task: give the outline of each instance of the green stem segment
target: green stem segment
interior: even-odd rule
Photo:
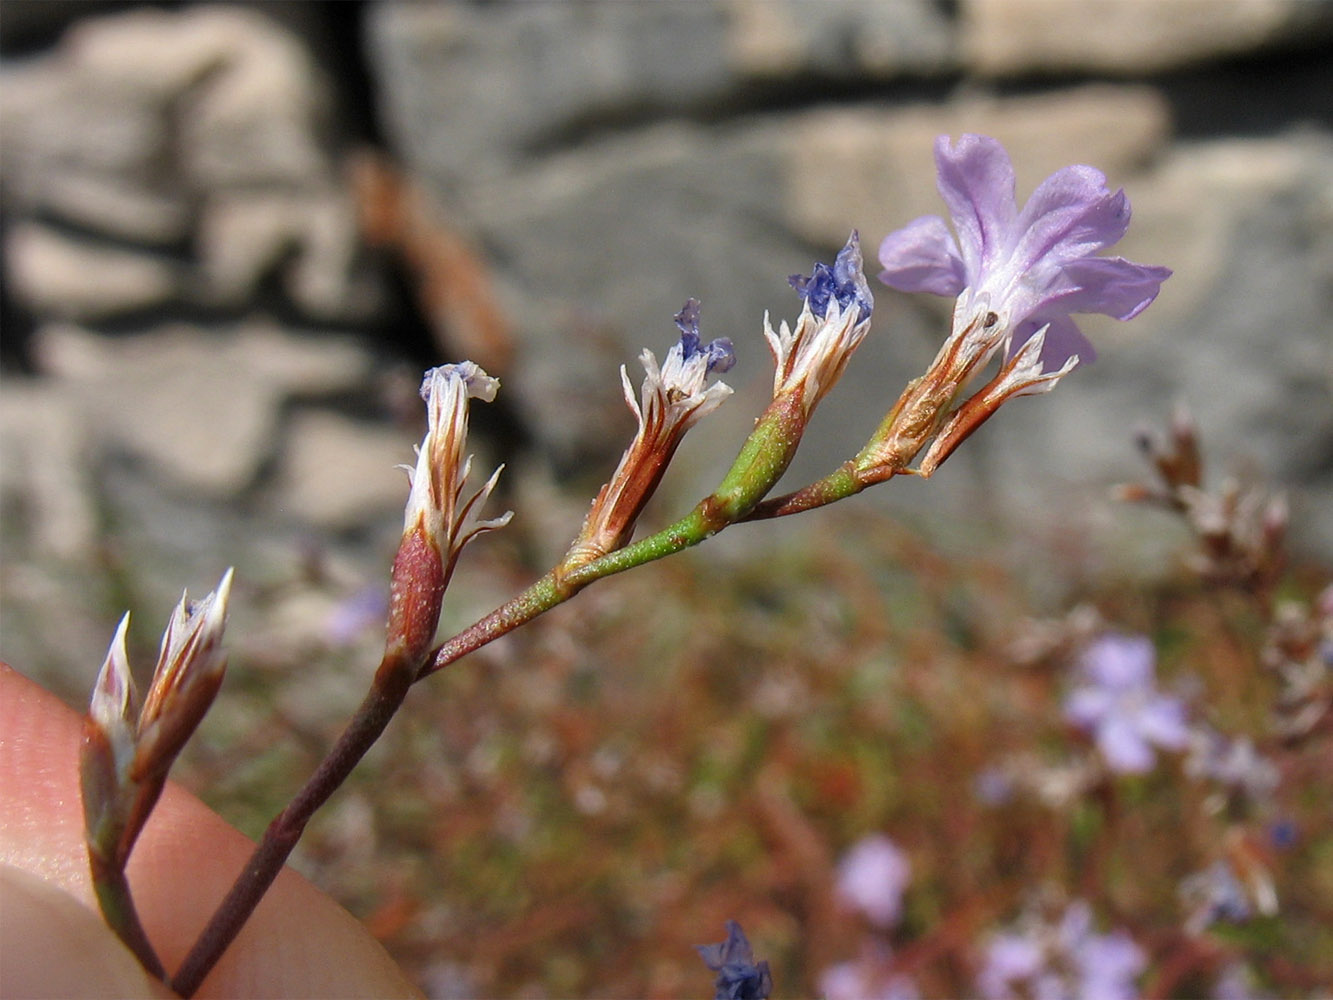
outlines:
[[[99,907],[107,924],[138,960],[148,974],[160,980],[166,980],[165,970],[148,937],[137,912],[123,866],[108,861],[90,850],[91,876]]]
[[[775,399],[759,420],[719,487],[679,521],[635,543],[585,563],[562,563],[522,593],[442,644],[427,661],[416,679],[421,679],[528,622],[565,601],[595,581],[665,557],[702,542],[734,522],[745,519],[786,470],[800,440],[806,420],[798,393],[788,393]]]

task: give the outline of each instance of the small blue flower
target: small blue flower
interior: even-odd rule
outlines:
[[[728,935],[726,941],[716,944],[696,947],[707,967],[718,973],[715,983],[715,1000],[767,1000],[772,990],[772,979],[767,961],[754,962],[751,946],[739,924],[730,920],[726,922]]]
[[[853,231],[847,243],[837,255],[833,267],[816,262],[811,276],[793,275],[787,280],[809,305],[813,314],[822,320],[826,317],[830,301],[835,299],[841,312],[854,303],[859,307],[859,321],[868,320],[873,312],[873,298],[862,270],[862,260],[858,233]]]
[[[783,321],[775,332],[766,314],[764,332],[775,361],[774,399],[796,393],[806,418],[840,377],[850,358],[869,330],[873,299],[863,274],[858,234],[854,231],[831,267],[817,262],[810,277],[794,276],[788,279],[805,301],[794,331]]]
[[[732,368],[736,361],[732,341],[728,338],[717,338],[706,345],[702,344],[699,328],[700,303],[697,299],[689,298],[679,313],[675,315],[674,320],[682,335],[680,343],[681,361],[686,362],[701,354],[706,358],[705,373],[725,373]]]

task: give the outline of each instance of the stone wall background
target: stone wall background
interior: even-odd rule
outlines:
[[[250,588],[251,662],[317,649],[365,667],[377,588],[400,525],[404,463],[419,432],[414,383],[425,365],[470,355],[504,377],[503,406],[479,415],[478,460],[506,459],[516,522],[497,551],[536,563],[562,547],[632,427],[619,395],[618,366],[673,342],[672,316],[688,295],[703,300],[704,333],[737,342],[736,395],[685,447],[649,520],[658,523],[712,486],[761,406],[771,375],[759,323],[797,313],[784,277],[829,256],[856,226],[868,248],[917,215],[938,210],[930,148],[936,134],[980,130],[1000,137],[1015,157],[1021,198],[1059,165],[1088,161],[1128,189],[1137,220],[1117,253],[1176,269],[1157,304],[1131,324],[1087,322],[1101,355],[1048,397],[1008,407],[929,484],[899,482],[854,500],[906,519],[947,547],[1059,542],[1120,572],[1155,572],[1143,542],[1104,502],[1107,486],[1140,474],[1131,436],[1185,402],[1197,417],[1216,468],[1272,480],[1290,493],[1295,539],[1309,557],[1333,557],[1333,9],[1327,0],[847,0],[659,0],[655,2],[75,5],[10,2],[0,14],[0,156],[5,284],[0,436],[3,501],[3,655],[76,694],[86,687],[122,605],[146,609],[149,632],[186,584],[201,591],[234,562]],[[855,451],[943,336],[945,306],[880,289],[873,334],[818,417],[790,479],[811,478]],[[715,551],[742,557],[795,526],[734,532]],[[480,572],[450,614],[482,611],[505,587]]]

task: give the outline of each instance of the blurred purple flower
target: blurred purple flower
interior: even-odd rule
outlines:
[[[1014,779],[1004,768],[997,766],[990,766],[974,775],[973,786],[974,795],[983,805],[994,806],[1001,805],[1011,800],[1014,792]]]
[[[819,982],[820,992],[825,1000],[919,1000],[920,994],[915,984],[909,977],[901,975],[890,975],[885,978],[878,976],[878,970],[857,962],[847,962],[830,967],[821,974]]]
[[[1184,749],[1190,739],[1182,700],[1159,693],[1155,685],[1153,644],[1145,637],[1108,634],[1094,641],[1085,649],[1080,666],[1084,684],[1074,689],[1065,702],[1065,718],[1092,734],[1108,767],[1120,773],[1142,773],[1151,770],[1156,760],[1153,747],[1172,750]]]
[[[1243,962],[1236,961],[1224,967],[1215,980],[1212,995],[1213,1000],[1257,1000],[1263,994],[1257,994],[1252,987],[1252,977],[1249,970]]]
[[[716,944],[695,947],[706,965],[718,974],[715,981],[715,1000],[767,1000],[772,990],[772,979],[767,961],[754,962],[752,947],[738,922],[728,920],[726,924],[728,935],[726,941]]]
[[[1215,782],[1228,792],[1258,802],[1269,798],[1281,779],[1275,764],[1258,752],[1252,740],[1247,735],[1232,739],[1206,726],[1200,726],[1191,735],[1191,745],[1185,768],[1187,774]]]
[[[910,879],[910,863],[906,855],[886,836],[874,835],[862,839],[850,849],[839,864],[835,893],[846,905],[861,912],[878,927],[887,928],[896,923],[901,911],[902,894]]]
[[[987,946],[985,960],[977,981],[980,994],[988,1000],[1007,1000],[1021,995],[1045,1000],[1131,1000],[1138,995],[1134,981],[1147,965],[1143,952],[1123,930],[1103,935],[1094,933],[1089,905],[1080,901],[1069,905],[1058,925],[1039,924],[1021,933],[998,934]]]
[[[1137,264],[1119,257],[1094,256],[1123,238],[1130,219],[1130,206],[1123,190],[1109,192],[1104,174],[1089,166],[1066,166],[1041,183],[1020,212],[1015,201],[1015,176],[1009,156],[997,139],[965,133],[954,146],[947,135],[936,139],[937,186],[952,218],[956,239],[940,216],[924,216],[886,237],[880,246],[881,280],[899,290],[959,297],[955,328],[992,313],[1010,334],[1008,358],[1044,325],[1048,327],[1041,358],[1046,372],[1061,368],[1073,355],[1092,361],[1096,353],[1071,318],[1072,313],[1102,313],[1127,321],[1153,302],[1170,269]]]
[[[1186,931],[1196,935],[1216,923],[1244,924],[1252,915],[1253,910],[1248,894],[1232,867],[1226,860],[1219,859],[1206,869],[1188,876],[1180,882],[1178,891],[1181,901],[1189,910],[1185,923]]]
[[[364,632],[374,627],[382,628],[388,615],[389,601],[388,588],[379,582],[363,587],[341,601],[332,609],[325,622],[327,641],[334,646],[349,646]]]

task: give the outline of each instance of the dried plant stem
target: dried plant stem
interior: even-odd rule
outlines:
[[[244,869],[169,984],[182,997],[192,996],[248,919],[281,870],[312,815],[334,793],[382,733],[402,703],[414,679],[416,665],[386,660],[377,672],[373,686],[329,754],[287,807],[272,821]]]
[[[95,892],[103,917],[120,939],[135,956],[148,974],[160,980],[166,980],[165,970],[146,934],[139,917],[123,866],[108,862],[90,850],[89,855]]]

